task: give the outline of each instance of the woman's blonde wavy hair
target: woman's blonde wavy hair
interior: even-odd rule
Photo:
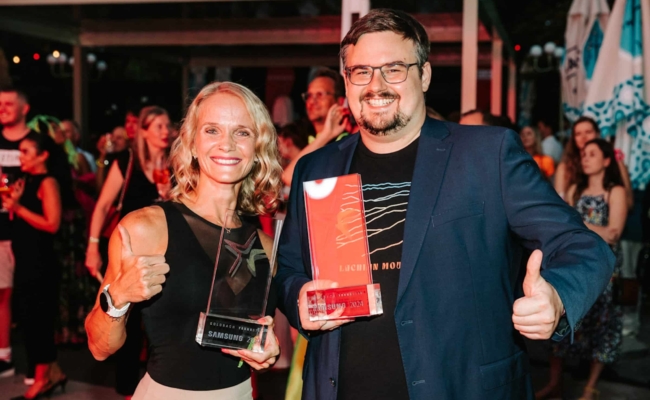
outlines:
[[[279,161],[276,132],[268,112],[261,100],[251,91],[244,86],[231,82],[214,82],[204,87],[189,106],[178,137],[173,143],[170,155],[170,162],[176,182],[171,191],[171,199],[177,201],[183,198],[189,199],[189,194],[196,190],[200,173],[198,161],[192,157],[192,151],[198,128],[198,117],[201,104],[208,98],[217,93],[227,93],[235,96],[243,101],[253,121],[256,139],[255,150],[255,155],[257,159],[247,177],[243,180],[239,194],[237,207],[239,212],[259,214],[268,214],[274,212],[280,204],[281,192],[281,175],[282,171]]]
[[[149,149],[143,134],[143,131],[147,131],[156,117],[164,115],[168,115],[167,111],[163,108],[158,106],[152,105],[143,108],[139,113],[138,128],[137,132],[132,144],[132,149],[137,161],[143,171],[146,171],[146,165],[152,161]]]

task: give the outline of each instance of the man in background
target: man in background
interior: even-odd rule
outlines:
[[[538,118],[537,123],[537,128],[542,137],[542,150],[543,154],[552,157],[556,165],[560,164],[563,152],[563,147],[554,134],[554,128],[549,120],[545,118]]]
[[[305,101],[307,117],[317,135],[309,137],[308,144],[285,168],[282,176],[283,184],[290,186],[294,169],[297,162],[301,157],[323,147],[329,143],[345,136],[351,132],[349,109],[343,106],[345,99],[345,88],[343,79],[339,73],[328,68],[322,68],[317,70],[309,84],[306,92],[301,95]]]

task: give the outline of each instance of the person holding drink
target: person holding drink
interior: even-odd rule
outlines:
[[[33,399],[50,394],[60,386],[64,391],[67,379],[56,362],[57,354],[55,343],[55,322],[58,310],[58,287],[61,276],[61,268],[54,250],[54,237],[60,226],[62,207],[61,196],[57,180],[51,173],[48,165],[54,144],[46,135],[30,132],[19,144],[21,171],[27,175],[24,180],[17,181],[10,191],[2,194],[2,206],[14,214],[14,224],[12,230],[12,248],[16,263],[13,300],[16,320],[21,328],[29,365],[35,365],[35,381],[24,395],[14,399]]]
[[[227,232],[250,229],[249,223],[242,221],[242,213],[271,213],[278,207],[281,185],[275,130],[263,103],[249,90],[240,85],[228,82],[215,82],[202,89],[189,108],[178,139],[174,142],[170,159],[176,183],[171,192],[171,200],[133,212],[123,219],[110,240],[108,269],[98,301],[86,322],[90,349],[96,359],[103,360],[120,348],[128,334],[125,328],[126,313],[142,313],[151,351],[146,375],[139,384],[133,399],[253,399],[249,368],[242,367],[241,360],[256,369],[267,368],[274,363],[280,351],[273,330],[273,320],[269,315],[257,321],[270,327],[261,354],[247,350],[215,349],[196,345],[195,338],[200,313],[208,303],[215,259],[215,247],[222,230]],[[269,254],[273,241],[258,229],[252,250]],[[267,307],[268,315],[274,307]]]
[[[100,236],[106,233],[106,221],[111,207],[120,196],[121,202],[120,219],[130,212],[152,205],[157,200],[167,196],[170,188],[169,183],[161,184],[154,181],[154,171],[159,160],[164,158],[169,146],[169,129],[170,121],[166,110],[157,106],[150,106],[142,109],[140,113],[139,127],[130,150],[113,162],[101,191],[91,220],[85,264],[92,276],[101,277],[102,258],[100,254]],[[139,372],[139,365],[142,342],[141,322],[138,313],[130,318],[127,326],[129,339],[117,355],[116,380],[116,389],[119,394],[130,397],[134,392],[140,377]]]

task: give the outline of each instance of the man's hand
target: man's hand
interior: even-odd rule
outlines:
[[[310,321],[309,317],[307,292],[319,289],[328,289],[338,287],[337,283],[329,281],[320,280],[307,282],[301,289],[299,295],[299,304],[298,302],[300,320],[302,328],[308,331],[316,331],[321,330],[325,331],[335,329],[344,324],[354,321],[354,319],[339,319],[323,321]],[[345,309],[340,309],[329,315],[333,318],[340,317],[344,310]]]
[[[556,290],[541,276],[540,272],[542,260],[542,252],[536,249],[531,255],[527,264],[527,271],[523,283],[524,294],[525,296],[516,300],[513,306],[513,315],[512,319],[515,327],[522,335],[530,339],[537,340],[541,340],[550,338],[555,330],[563,313],[564,309],[562,302]]]
[[[340,134],[344,132],[346,127],[347,121],[349,114],[349,110],[346,108],[337,104],[335,104],[330,107],[327,114],[326,119],[324,126],[323,131],[319,133],[319,136],[323,134],[329,143],[329,141],[337,138]]]
[[[165,274],[169,273],[170,267],[165,262],[165,257],[162,255],[140,256],[134,255],[132,250],[130,236],[127,230],[120,224],[117,225],[122,239],[122,246],[121,269],[115,281],[111,285],[110,291],[116,308],[120,308],[127,303],[135,303],[144,301],[151,298],[162,291],[162,284],[166,281]]]

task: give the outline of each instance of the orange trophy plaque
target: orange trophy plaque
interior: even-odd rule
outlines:
[[[379,284],[373,284],[369,253],[360,174],[348,175],[303,183],[311,259],[313,280],[337,282],[338,288],[322,289],[307,292],[310,321],[377,315],[383,313],[381,294]],[[341,316],[333,317],[332,314],[343,308]]]

